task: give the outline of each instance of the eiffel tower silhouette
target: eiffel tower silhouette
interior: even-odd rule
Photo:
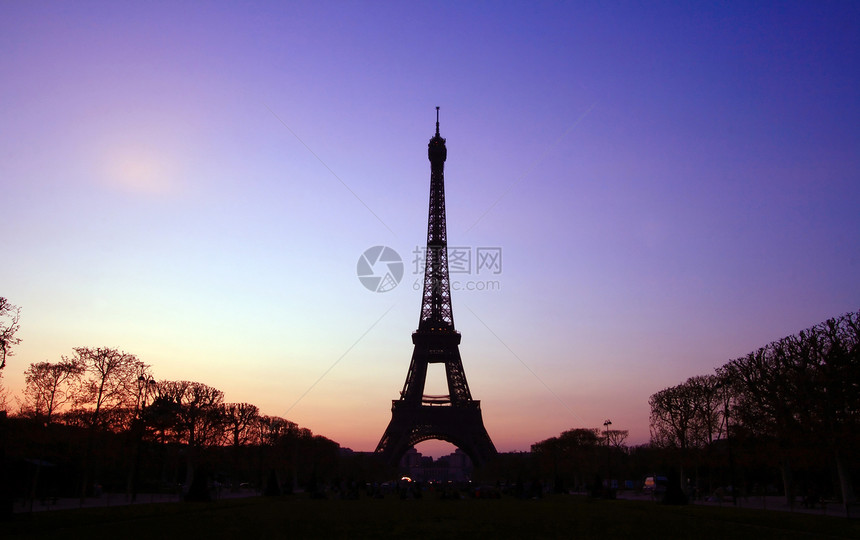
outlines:
[[[412,335],[414,349],[406,381],[398,399],[392,401],[392,418],[375,451],[390,464],[396,465],[407,450],[424,440],[437,439],[452,443],[469,456],[475,466],[479,466],[496,456],[497,452],[483,424],[480,401],[472,399],[465,375],[459,351],[461,336],[454,326],[451,302],[448,262],[444,181],[444,163],[447,157],[446,141],[439,133],[439,107],[437,107],[436,130],[428,145],[428,157],[431,163],[431,177],[426,258],[421,314],[418,328]],[[428,365],[432,363],[444,363],[449,394],[434,396],[424,394]]]

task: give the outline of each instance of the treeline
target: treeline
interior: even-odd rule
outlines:
[[[632,450],[623,444],[630,433],[626,430],[601,430],[597,428],[579,428],[566,431],[557,436],[532,444],[531,451],[539,477],[546,483],[550,478],[555,492],[578,491],[588,491],[595,495],[599,494],[603,487],[604,479],[609,481],[608,488],[612,488],[611,479],[638,479],[648,471],[632,471],[629,457]]]
[[[771,481],[770,471],[776,471],[786,496],[791,502],[796,494],[806,496],[828,494],[838,497],[845,503],[853,502],[860,458],[860,312],[852,312],[826,321],[757,349],[718,368],[711,374],[695,376],[681,384],[661,390],[650,397],[650,424],[652,445],[673,452],[683,475],[719,472],[725,483],[738,490],[765,489],[764,483]]]
[[[573,429],[532,445],[531,452],[506,454],[474,473],[481,481],[551,483],[557,491],[588,489],[595,493],[616,481],[632,480],[638,489],[643,475],[668,474],[692,497],[713,494],[773,494],[778,488],[792,502],[795,495],[835,496],[847,504],[853,502],[860,464],[860,311],[828,320],[726,363],[710,374],[699,375],[649,396],[651,445],[626,447],[627,431],[595,428]],[[395,473],[367,454],[344,452],[337,443],[283,418],[261,414],[254,404],[225,402],[223,392],[200,382],[156,380],[150,367],[133,355],[117,349],[80,347],[58,361],[34,363],[25,370],[25,388],[15,415],[0,422],[0,450],[14,471],[12,484],[17,497],[89,495],[101,488],[115,492],[125,490],[133,498],[138,491],[182,492],[189,498],[206,498],[213,483],[232,490],[246,484],[272,494],[298,487],[312,491],[319,485],[344,479],[365,480],[389,478]],[[20,310],[0,297],[0,362],[12,354]]]
[[[529,452],[503,453],[474,474],[479,481],[490,482],[501,481],[512,493],[517,491],[516,486],[537,486],[544,492],[567,493],[573,492],[586,493],[594,497],[614,498],[618,491],[642,491],[643,481],[647,476],[668,475],[677,479],[672,470],[676,463],[672,451],[648,444],[630,446],[626,444],[629,430],[611,430],[608,421],[603,428],[575,428],[567,430],[558,435],[532,444]],[[657,498],[662,501],[677,503],[677,499],[668,501],[661,492]]]
[[[208,499],[212,484],[231,490],[245,484],[274,493],[300,486],[311,490],[318,478],[333,476],[338,463],[339,444],[283,418],[265,415],[254,404],[225,402],[223,391],[199,382],[154,379],[150,367],[132,354],[117,349],[80,347],[57,362],[32,363],[25,371],[25,388],[18,412],[7,420],[6,458],[18,462],[15,490],[18,496],[87,496],[103,489],[128,492],[132,497],[140,490],[182,493],[189,499]]]

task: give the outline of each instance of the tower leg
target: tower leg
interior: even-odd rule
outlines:
[[[457,406],[441,406],[413,405],[400,401],[393,401],[392,418],[376,450],[389,465],[396,465],[404,454],[411,448],[420,442],[431,439],[443,440],[452,443],[468,455],[475,466],[481,466],[496,456],[497,452],[484,426],[479,401],[473,401]]]

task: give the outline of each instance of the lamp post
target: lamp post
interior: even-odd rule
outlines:
[[[137,380],[138,390],[137,402],[135,416],[133,423],[136,439],[135,454],[131,472],[129,478],[130,501],[135,503],[136,499],[138,485],[141,449],[145,430],[145,425],[143,417],[143,412],[146,406],[150,390],[155,390],[157,384],[153,377],[149,375],[140,375]]]
[[[612,499],[612,495],[611,464],[611,454],[609,436],[609,426],[613,423],[608,418],[604,423],[606,443],[607,453],[607,497]]]
[[[735,480],[735,468],[734,459],[730,437],[729,428],[729,416],[731,393],[730,395],[731,383],[723,373],[722,378],[714,387],[714,389],[722,391],[724,408],[723,418],[725,426],[725,442],[728,456],[729,472],[733,505],[737,507],[737,488]]]
[[[137,378],[138,390],[138,399],[137,416],[139,417],[146,405],[151,387],[154,391],[156,384],[156,382],[152,376],[147,375],[147,376],[142,375]]]
[[[725,432],[726,440],[726,444],[728,455],[733,506],[737,506],[737,488],[735,478],[735,469],[734,458],[732,450],[732,444],[730,439],[729,426],[729,400],[730,398],[727,387],[725,392],[724,407]]]

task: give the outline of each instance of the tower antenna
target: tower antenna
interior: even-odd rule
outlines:
[[[440,135],[439,126],[439,113],[440,107],[438,106],[436,106],[436,117],[437,115],[436,122],[436,136],[438,136]]]

